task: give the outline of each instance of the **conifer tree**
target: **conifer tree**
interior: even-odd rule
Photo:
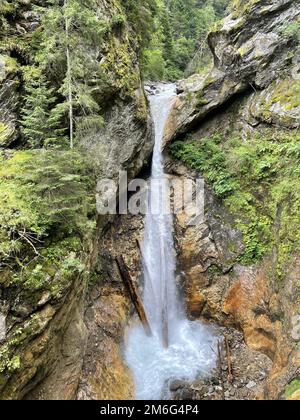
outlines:
[[[36,76],[26,82],[25,87],[25,101],[24,106],[21,111],[22,118],[21,123],[24,128],[23,130],[26,139],[31,146],[31,147],[38,148],[50,146],[60,146],[65,140],[64,134],[65,130],[61,126],[62,111],[60,110],[59,106],[54,106],[57,99],[54,93],[54,89],[49,87],[49,84],[43,75]]]
[[[96,130],[102,123],[99,105],[95,99],[94,91],[97,87],[94,82],[100,80],[102,75],[98,60],[99,48],[106,28],[103,22],[97,17],[97,4],[92,0],[66,0],[62,2],[58,0],[48,0],[51,7],[44,9],[43,24],[43,37],[42,48],[38,58],[41,68],[54,80],[60,79],[59,93],[66,99],[61,107],[69,116],[69,126],[70,148],[74,147],[74,137],[83,130]]]

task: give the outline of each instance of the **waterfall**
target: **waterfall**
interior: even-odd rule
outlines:
[[[181,300],[178,293],[176,281],[176,255],[174,243],[173,224],[173,216],[163,211],[165,202],[169,197],[165,196],[164,182],[166,178],[162,149],[165,125],[175,96],[175,85],[159,85],[159,93],[150,97],[151,112],[155,127],[155,142],[150,183],[151,192],[149,201],[148,210],[145,220],[145,229],[143,249],[143,263],[145,284],[144,295],[144,303],[146,311],[153,333],[153,337],[147,337],[141,326],[136,326],[130,330],[126,350],[126,360],[134,375],[136,390],[136,398],[142,400],[157,400],[168,397],[168,382],[174,379],[180,379],[191,380],[208,375],[209,371],[215,366],[216,357],[213,349],[215,345],[216,337],[210,328],[199,322],[190,322],[186,317]]]
[[[152,173],[150,181],[151,191],[150,201],[145,222],[144,255],[145,290],[144,297],[145,308],[153,330],[159,335],[164,346],[167,347],[170,343],[180,315],[180,303],[178,298],[175,279],[176,259],[174,247],[173,224],[172,215],[164,213],[164,204],[170,197],[165,197],[164,182],[166,178],[162,153],[162,145],[165,125],[171,108],[172,101],[175,97],[175,85],[167,85],[162,88],[159,94],[150,97],[150,102],[152,115],[155,125],[155,142],[152,165]],[[158,209],[158,214],[154,211]]]

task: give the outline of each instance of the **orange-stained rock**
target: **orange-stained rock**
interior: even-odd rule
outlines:
[[[297,346],[297,330],[293,330],[293,320],[298,315],[299,297],[300,259],[295,257],[283,280],[279,280],[276,274],[276,262],[271,258],[267,258],[255,266],[243,266],[239,264],[239,253],[243,252],[238,233],[233,229],[234,223],[226,213],[226,209],[220,209],[218,202],[212,198],[208,190],[206,198],[206,217],[203,223],[187,227],[185,215],[176,215],[176,234],[179,247],[179,256],[180,266],[185,278],[186,302],[189,315],[194,319],[202,317],[214,320],[222,325],[236,328],[243,332],[246,344],[253,350],[264,354],[272,360],[273,364],[266,381],[266,387],[261,398],[274,400],[284,397],[284,390],[294,377],[296,372],[300,372],[300,351]],[[181,176],[192,176],[186,168],[185,174],[181,165],[177,173],[177,166],[173,165],[173,172]]]

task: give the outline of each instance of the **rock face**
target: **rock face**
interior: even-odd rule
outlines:
[[[299,14],[299,2],[291,0],[283,1],[261,1],[249,2],[249,11],[241,15],[235,13],[228,16],[222,23],[216,32],[210,33],[209,42],[214,58],[214,68],[207,74],[193,76],[189,79],[180,83],[178,88],[179,96],[169,120],[167,138],[175,138],[196,127],[208,116],[236,96],[248,90],[257,91],[263,90],[279,79],[284,74],[287,67],[293,68],[296,73],[299,65],[299,54],[295,54],[295,38],[285,35],[285,28],[297,21]],[[284,111],[280,108],[280,100],[270,103],[268,119],[275,122],[284,117]],[[295,125],[294,113],[297,111],[293,109],[288,110],[293,112],[286,118],[286,125]],[[263,95],[273,95],[270,91],[265,91]],[[294,108],[299,108],[299,102],[296,102]],[[269,89],[276,89],[276,85]]]
[[[298,310],[297,293],[297,284],[295,280],[299,275],[299,262],[296,258],[285,278],[284,286],[279,288],[272,274],[274,265],[272,261],[267,259],[261,264],[257,266],[244,266],[237,264],[239,252],[243,251],[241,236],[234,228],[234,223],[229,224],[230,216],[222,217],[222,225],[219,224],[220,210],[216,202],[207,212],[207,219],[202,225],[183,229],[184,224],[180,217],[177,221],[177,239],[180,248],[179,261],[180,267],[185,273],[187,307],[191,318],[196,319],[202,317],[213,319],[219,324],[237,328],[243,332],[245,341],[249,347],[256,351],[267,355],[273,362],[268,384],[265,389],[264,398],[277,399],[283,396],[284,390],[299,368],[299,350],[295,346],[300,337],[293,337],[293,320]]]
[[[101,167],[101,172],[108,178],[115,178],[120,170],[128,170],[129,177],[136,175],[148,161],[153,148],[152,124],[148,109],[148,105],[141,79],[138,56],[138,43],[136,35],[126,22],[121,28],[114,29],[101,45],[100,60],[99,64],[107,81],[100,90],[99,97],[99,102],[104,120],[104,124],[95,137],[81,139],[81,145],[88,150],[96,165]],[[104,20],[109,24],[124,11],[120,1],[109,0],[105,2],[99,2],[99,12]]]
[[[134,400],[135,393],[133,379],[129,370],[125,365],[123,353],[125,332],[129,322],[134,316],[133,308],[127,292],[124,287],[114,260],[116,256],[123,255],[130,270],[133,279],[138,287],[140,283],[140,258],[136,245],[136,238],[141,239],[143,228],[143,218],[134,216],[122,216],[115,219],[109,229],[101,240],[101,249],[98,264],[96,268],[97,284],[92,285],[85,317],[85,321],[88,331],[88,339],[83,368],[78,393],[78,400],[88,400],[92,399],[101,400],[115,399],[120,400]]]
[[[237,135],[248,141],[267,130],[294,136],[299,127],[300,103],[299,90],[299,51],[294,37],[286,35],[285,28],[299,20],[299,1],[265,1],[261,0],[245,4],[242,11],[235,10],[208,39],[215,59],[214,68],[207,74],[193,76],[179,84],[179,95],[169,119],[167,139],[181,138],[192,131],[194,136],[200,143],[202,138],[220,134],[225,138],[233,138]],[[300,375],[299,330],[298,312],[299,300],[298,279],[300,271],[298,254],[294,254],[280,284],[276,274],[276,255],[268,255],[260,263],[245,266],[239,262],[244,249],[243,235],[239,232],[235,218],[207,186],[206,191],[206,220],[200,225],[187,227],[184,216],[176,216],[177,241],[180,251],[180,266],[185,275],[187,305],[191,318],[207,317],[215,319],[219,324],[237,328],[243,332],[245,341],[253,350],[265,354],[273,364],[261,397],[268,399],[285,399],[288,387],[293,387]],[[200,176],[172,161],[168,167],[174,175],[182,177]],[[294,387],[294,399],[299,388]]]
[[[18,90],[20,82],[15,72],[17,65],[14,59],[0,55],[0,131],[0,147],[9,147],[16,141],[19,135],[17,125],[18,113],[17,114],[20,97],[19,96]]]

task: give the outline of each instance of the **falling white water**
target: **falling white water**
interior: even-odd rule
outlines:
[[[144,262],[144,277],[145,281],[144,300],[145,309],[153,332],[153,337],[147,337],[142,326],[137,326],[130,330],[126,352],[126,360],[134,375],[136,390],[136,398],[142,400],[158,400],[169,395],[165,392],[169,380],[176,379],[194,380],[198,377],[207,375],[215,365],[216,356],[213,350],[216,338],[211,329],[198,322],[191,322],[187,320],[178,292],[175,275],[176,265],[176,257],[173,232],[173,217],[165,212],[149,211],[159,207],[163,210],[163,202],[169,198],[164,196],[164,188],[154,188],[158,181],[161,186],[165,178],[162,146],[166,122],[175,96],[175,85],[161,85],[156,95],[150,97],[151,110],[155,126],[155,144],[153,157],[151,181],[151,200],[145,222],[145,235],[143,248]]]

